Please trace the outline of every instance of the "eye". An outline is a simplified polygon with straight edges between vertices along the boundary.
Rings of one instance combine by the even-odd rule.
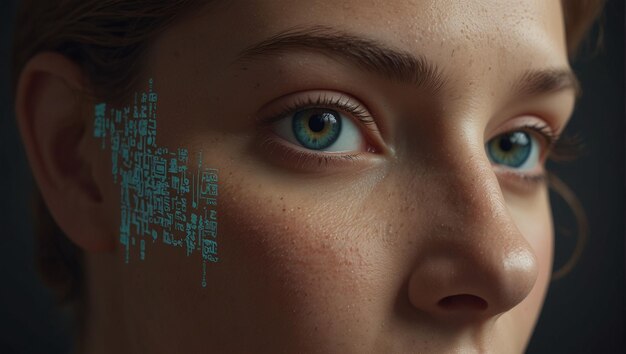
[[[343,152],[359,150],[363,150],[364,139],[360,130],[350,118],[346,118],[340,113],[335,110],[327,108],[308,108],[298,110],[282,119],[275,124],[275,133],[284,139],[292,143],[310,150],[316,150],[330,152]]]
[[[281,99],[284,103],[278,107],[276,113],[259,118],[269,129],[260,129],[261,146],[265,151],[265,155],[275,163],[288,169],[316,173],[329,173],[345,171],[347,169],[354,171],[372,167],[384,159],[380,156],[385,154],[385,146],[375,120],[358,100],[344,93],[324,91],[310,91],[305,94]]]
[[[486,143],[486,148],[489,159],[494,163],[509,168],[522,171],[533,170],[538,165],[541,152],[541,147],[533,135],[528,132],[521,130],[511,131],[497,136]]]

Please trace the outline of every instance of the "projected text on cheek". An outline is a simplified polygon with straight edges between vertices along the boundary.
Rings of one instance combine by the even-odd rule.
[[[198,152],[194,158],[190,157],[187,149],[183,147],[170,148],[158,145],[156,140],[157,126],[157,93],[153,91],[153,79],[149,80],[148,92],[134,93],[134,104],[120,109],[109,107],[104,103],[96,104],[95,109],[94,136],[101,139],[103,149],[110,144],[113,182],[120,185],[121,204],[120,208],[121,218],[119,240],[125,251],[125,262],[129,263],[132,253],[138,255],[141,261],[146,258],[146,244],[161,242],[166,245],[184,250],[189,257],[195,252],[202,254],[202,286],[206,288],[206,262],[218,262],[217,251],[217,225],[218,170],[203,165],[202,151]]]

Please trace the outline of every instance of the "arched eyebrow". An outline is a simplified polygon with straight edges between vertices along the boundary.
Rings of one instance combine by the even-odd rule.
[[[574,91],[577,99],[582,95],[582,91],[580,83],[576,76],[570,68],[550,68],[541,70],[530,70],[523,73],[514,85],[513,90],[519,95],[528,96],[537,95],[560,91],[569,89]]]
[[[252,45],[242,50],[231,64],[240,61],[257,59],[261,57],[279,55],[285,52],[301,50],[318,52],[333,59],[341,58],[367,71],[386,78],[391,81],[412,85],[416,87],[425,87],[435,92],[446,89],[447,78],[439,67],[422,55],[417,55],[390,47],[373,39],[363,37],[327,26],[317,25],[309,27],[296,26],[280,32],[258,43]],[[550,68],[524,72],[513,85],[514,93],[520,95],[536,95],[568,89],[572,89],[580,96],[580,85],[570,68],[558,69]]]
[[[309,27],[296,26],[274,35],[269,38],[242,50],[233,62],[267,56],[274,56],[288,51],[303,50],[314,51],[334,59],[343,58],[365,70],[384,77],[389,80],[419,87],[427,87],[437,91],[445,86],[445,81],[438,67],[422,56],[391,48],[375,40],[348,33],[327,26],[317,25]]]

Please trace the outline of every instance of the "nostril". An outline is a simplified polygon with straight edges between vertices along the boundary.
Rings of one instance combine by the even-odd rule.
[[[468,294],[461,294],[457,295],[449,296],[441,299],[438,303],[439,306],[447,310],[482,310],[486,309],[488,305],[486,301],[480,297]]]

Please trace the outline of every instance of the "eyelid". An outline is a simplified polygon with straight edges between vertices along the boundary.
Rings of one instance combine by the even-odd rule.
[[[384,141],[375,119],[369,112],[365,105],[355,98],[348,94],[330,90],[309,90],[282,96],[263,106],[259,111],[257,120],[268,126],[300,110],[304,110],[310,108],[327,108],[336,110],[353,120],[363,135],[364,140],[368,146],[363,152],[381,153],[385,154],[390,151]],[[268,113],[261,113],[264,111],[268,111]]]
[[[295,168],[295,170],[318,174],[338,173],[347,170],[363,170],[373,167],[372,158],[364,158],[365,153],[359,152],[354,154],[346,153],[320,153],[308,151],[304,148],[300,148],[291,144],[283,143],[284,139],[278,137],[273,134],[262,137],[260,145],[266,152],[268,156],[275,156],[273,159],[276,163],[290,169]]]
[[[534,192],[539,185],[547,183],[547,172],[543,171],[539,174],[531,174],[520,172],[502,167],[499,166],[495,168],[497,172],[496,174],[500,182],[510,190],[523,193]]]
[[[555,129],[549,123],[542,119],[534,116],[523,116],[512,120],[511,120],[494,131],[489,137],[486,142],[487,142],[496,137],[503,134],[521,130],[528,132],[541,140],[542,150],[540,156],[540,163],[544,162],[551,149],[558,140],[559,139],[559,135]]]
[[[545,163],[552,149],[559,139],[559,135],[549,123],[542,119],[534,116],[522,116],[522,117],[511,120],[497,129],[490,135],[485,144],[501,135],[517,131],[524,131],[532,135],[537,144],[539,144],[539,157],[535,167],[529,170],[521,171],[515,168],[511,168],[497,164],[493,164],[495,173],[511,188],[522,191],[532,191],[537,186],[546,182],[546,172]]]
[[[549,131],[551,136],[558,136],[558,130],[554,127],[547,121],[541,118],[531,115],[525,115],[510,120],[493,131],[488,140],[496,136],[519,129],[530,126],[538,126],[546,128],[546,132]]]

